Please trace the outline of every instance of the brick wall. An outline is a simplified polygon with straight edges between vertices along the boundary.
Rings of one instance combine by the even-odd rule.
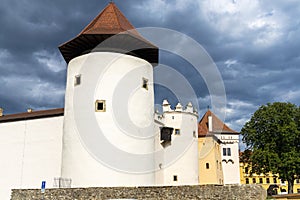
[[[102,188],[78,188],[46,189],[44,196],[44,200],[89,200],[112,199],[143,199],[149,200],[160,199],[164,200],[167,199],[174,200],[181,199],[220,200],[266,200],[266,191],[262,189],[262,187],[258,185],[231,185],[225,186],[203,185],[201,186],[175,186],[153,187],[118,187],[110,188],[112,187]],[[43,197],[39,189],[14,189],[12,192],[11,200],[23,200],[27,199],[34,200],[41,200]]]

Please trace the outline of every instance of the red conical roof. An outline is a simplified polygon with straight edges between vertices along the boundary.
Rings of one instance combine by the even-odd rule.
[[[136,31],[134,27],[127,19],[117,7],[114,3],[111,2],[101,13],[82,30],[80,34],[117,34],[128,30],[132,30],[136,32],[139,35],[137,31]]]
[[[96,46],[103,42],[106,42],[100,46],[102,48],[95,51],[112,51],[129,54],[142,58],[152,63],[158,63],[158,48],[142,37],[134,27],[112,1],[100,13],[97,17],[93,20],[80,32],[78,36],[71,40],[61,45],[59,48],[67,63],[72,59],[85,53],[88,53],[93,50],[94,51]],[[109,41],[105,41],[107,39],[111,37],[111,36],[115,36]]]

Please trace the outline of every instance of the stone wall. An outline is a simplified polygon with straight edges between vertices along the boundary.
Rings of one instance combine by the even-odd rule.
[[[296,193],[294,194],[290,194],[280,195],[276,195],[272,196],[273,199],[288,200],[292,199],[295,200],[299,200],[300,198],[300,193]]]
[[[37,189],[16,189],[12,190],[11,200],[23,200],[27,199],[34,200],[89,200],[112,199],[144,199],[148,200],[161,199],[165,200],[170,199],[174,200],[181,199],[220,200],[266,200],[266,192],[260,185],[240,185],[242,186],[234,185],[223,186],[213,185],[203,185],[201,186],[174,186],[152,187],[134,187],[94,188],[90,188],[46,189],[44,196],[41,194],[41,190]]]

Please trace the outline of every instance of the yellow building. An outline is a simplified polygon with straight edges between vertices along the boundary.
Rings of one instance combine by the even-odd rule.
[[[208,116],[213,116],[215,117],[214,122],[223,123],[210,113],[212,112],[208,110],[205,114],[200,121],[198,125],[198,147],[199,153],[198,151],[199,161],[199,184],[224,184],[223,172],[222,165],[222,159],[220,147],[221,141],[216,137],[214,132],[209,130]]]
[[[261,184],[264,189],[268,190],[269,187],[275,187],[277,194],[287,194],[288,189],[288,185],[287,181],[282,181],[278,178],[279,176],[278,174],[274,175],[271,173],[266,174],[268,175],[260,174],[261,175],[254,174],[250,175],[250,171],[251,169],[247,163],[242,163],[241,161],[240,166],[240,172],[241,184]],[[296,179],[294,183],[293,193],[300,193],[300,179]]]
[[[199,183],[202,184],[222,184],[224,183],[223,176],[222,165],[220,149],[220,140],[218,140],[216,136],[207,134],[208,135],[198,135],[199,161]]]

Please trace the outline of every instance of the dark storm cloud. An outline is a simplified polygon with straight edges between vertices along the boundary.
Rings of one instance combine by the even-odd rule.
[[[299,15],[300,5],[297,1],[266,1],[248,0],[244,1],[214,0],[195,1],[189,0],[129,0],[125,1],[115,0],[116,4],[135,27],[161,27],[173,29],[188,35],[202,45],[214,60],[222,76],[226,89],[227,100],[226,121],[232,128],[238,131],[259,105],[275,101],[290,101],[299,105],[300,99],[299,79],[300,75],[300,19]],[[63,107],[63,103],[65,85],[66,65],[57,48],[61,44],[76,36],[106,5],[109,1],[90,0],[86,2],[78,0],[66,0],[62,1],[48,0],[32,0],[28,1],[4,0],[0,6],[0,86],[0,107],[4,107],[6,113],[22,112],[28,107],[40,109]],[[204,113],[211,99],[203,79],[192,70],[187,62],[180,58],[174,58],[165,54],[161,60],[165,65],[172,66],[185,76],[191,83],[198,97],[200,108],[200,116]],[[159,104],[164,94],[162,90],[156,99]]]

